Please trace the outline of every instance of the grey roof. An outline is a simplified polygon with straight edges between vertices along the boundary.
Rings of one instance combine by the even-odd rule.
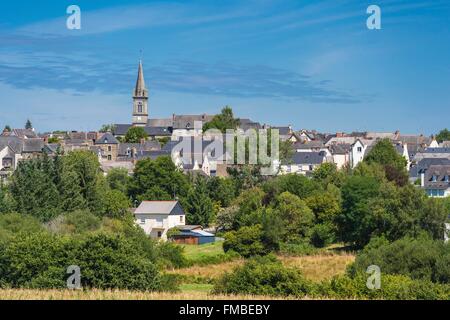
[[[255,122],[250,119],[239,119],[239,123],[238,127],[243,130],[245,131],[249,129],[261,129],[262,127],[260,123],[259,122]]]
[[[31,138],[23,140],[23,150],[21,150],[25,153],[29,153],[42,152],[44,148],[44,140],[40,138]]]
[[[293,154],[292,159],[292,163],[295,164],[306,164],[304,165],[313,164],[320,164],[324,162],[326,158],[326,156],[324,152],[297,152]]]
[[[148,119],[147,126],[152,127],[172,127],[173,125],[173,119],[169,118],[165,119]]]
[[[352,145],[350,144],[333,144],[328,147],[329,151],[330,149],[331,154],[348,154],[351,150],[352,149]]]
[[[134,214],[142,214],[146,215],[159,214],[163,214],[167,215],[172,214],[180,214],[184,215],[184,211],[178,201],[143,201],[139,206],[134,212]]]
[[[202,114],[204,115],[173,115],[173,129],[193,129],[194,127],[194,122],[196,121],[200,121],[203,123],[208,122],[212,120],[214,116],[210,115]]]
[[[450,165],[450,159],[446,158],[425,158],[421,160],[417,163],[417,164],[410,168],[409,174],[411,178],[418,178],[421,173],[425,173],[432,165]]]
[[[145,132],[149,135],[147,136],[166,136],[170,137],[172,134],[172,128],[170,127],[155,127],[147,126],[145,127],[144,128]]]
[[[449,153],[450,155],[450,148],[444,148],[441,147],[437,148],[428,148],[423,152],[426,153]]]
[[[11,135],[15,135],[21,138],[37,138],[37,136],[35,132],[33,130],[29,129],[22,129],[18,128],[20,129],[12,129]]]
[[[110,133],[108,132],[104,134],[100,139],[96,140],[95,144],[119,144],[119,141]]]
[[[287,126],[280,126],[282,127],[275,126],[271,126],[271,129],[275,129],[279,130],[279,135],[284,136],[290,135],[292,131],[291,127]]]
[[[171,157],[171,152],[166,150],[157,150],[153,151],[141,151],[136,154],[136,158],[139,160],[148,158],[154,160],[160,157],[167,156]]]
[[[119,156],[125,156],[129,155],[129,151],[131,152],[134,148],[136,152],[146,151],[150,151],[161,150],[161,146],[159,142],[157,141],[151,140],[147,140],[143,143],[121,143],[119,144],[118,153]]]
[[[23,149],[23,140],[16,136],[0,136],[0,150],[5,148],[7,145],[14,153],[18,154],[21,154]]]
[[[125,136],[127,132],[132,126],[131,124],[115,124],[113,130],[113,134],[116,136]]]
[[[428,145],[432,142],[432,138],[421,135],[400,135],[395,139],[397,140],[408,144],[408,149],[409,147],[409,145]]]
[[[296,149],[303,149],[301,150],[308,149],[316,149],[325,148],[325,144],[321,141],[307,141],[303,142],[298,142],[293,145],[293,148]]]
[[[448,178],[450,175],[450,165],[431,165],[425,174],[425,188],[428,189],[441,189],[439,190],[445,189],[443,190],[450,188],[450,183]],[[432,178],[434,176],[437,178],[434,182]]]

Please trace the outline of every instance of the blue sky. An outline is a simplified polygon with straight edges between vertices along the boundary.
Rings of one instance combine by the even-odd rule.
[[[150,117],[168,117],[173,114],[217,113],[225,105],[232,106],[237,116],[275,125],[292,125],[297,129],[315,129],[327,132],[366,130],[430,134],[450,125],[450,1],[346,0],[313,1],[291,0],[179,1],[107,0],[35,1],[3,1],[0,5],[0,126],[22,127],[29,117],[38,131],[65,129],[78,130],[98,129],[103,123],[129,123],[131,119],[131,94],[135,81],[141,49],[147,86],[150,91]],[[82,10],[82,30],[66,30],[66,7],[77,4]],[[382,11],[382,30],[367,30],[367,7],[372,4],[379,5]]]

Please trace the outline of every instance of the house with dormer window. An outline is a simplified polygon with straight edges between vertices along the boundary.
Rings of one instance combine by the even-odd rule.
[[[424,175],[422,182],[423,186],[422,186],[430,197],[445,197],[450,196],[450,165],[431,165]]]

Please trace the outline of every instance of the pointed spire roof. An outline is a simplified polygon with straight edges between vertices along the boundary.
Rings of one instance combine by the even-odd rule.
[[[147,96],[147,90],[145,86],[144,74],[143,71],[142,60],[140,60],[139,64],[138,75],[135,90],[135,96]]]

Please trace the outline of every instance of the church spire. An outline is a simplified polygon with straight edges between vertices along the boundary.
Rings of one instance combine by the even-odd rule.
[[[140,60],[139,64],[138,75],[135,90],[134,95],[137,97],[146,97],[148,96],[148,92],[145,86],[144,74],[143,71],[142,60]]]

